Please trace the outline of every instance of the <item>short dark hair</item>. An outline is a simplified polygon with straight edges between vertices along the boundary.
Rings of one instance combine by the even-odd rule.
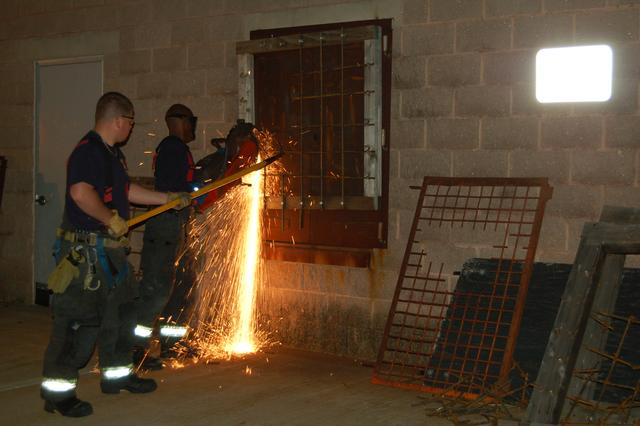
[[[96,105],[95,120],[97,122],[101,120],[113,118],[123,115],[134,115],[134,108],[132,102],[124,95],[118,92],[107,92],[101,96]]]

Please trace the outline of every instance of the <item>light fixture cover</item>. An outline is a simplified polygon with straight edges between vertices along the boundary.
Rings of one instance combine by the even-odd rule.
[[[610,99],[612,92],[613,51],[608,45],[592,45],[590,46],[581,46],[554,48],[547,48],[539,50],[536,56],[536,99],[542,103],[579,102],[602,102]]]

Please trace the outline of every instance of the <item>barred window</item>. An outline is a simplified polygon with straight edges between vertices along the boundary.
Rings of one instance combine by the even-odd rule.
[[[253,31],[250,40],[237,45],[240,67],[241,117],[254,122],[258,128],[269,130],[286,153],[277,166],[266,173],[266,202],[265,238],[269,243],[267,256],[288,260],[299,260],[367,266],[369,249],[386,247],[387,222],[389,149],[388,138],[390,94],[391,26],[390,19],[340,24]]]

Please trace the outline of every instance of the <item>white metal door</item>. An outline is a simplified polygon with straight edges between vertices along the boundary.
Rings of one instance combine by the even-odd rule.
[[[35,248],[34,275],[37,287],[41,287],[54,266],[51,250],[55,239],[55,230],[61,221],[64,203],[66,180],[66,161],[71,151],[85,133],[93,127],[96,102],[103,91],[102,58],[85,58],[80,59],[50,62],[41,62],[36,64],[35,125]]]

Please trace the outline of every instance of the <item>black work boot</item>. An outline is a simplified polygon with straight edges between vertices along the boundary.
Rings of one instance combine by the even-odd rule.
[[[137,367],[143,369],[156,371],[162,369],[163,367],[162,361],[158,358],[151,356],[145,349],[141,348],[136,348],[133,353],[133,364]]]
[[[61,415],[69,417],[82,417],[90,415],[93,413],[92,405],[85,401],[80,400],[75,396],[57,402],[45,400],[44,410],[51,413],[58,411]]]
[[[118,394],[122,390],[126,390],[132,393],[146,393],[153,392],[158,387],[154,379],[143,379],[134,374],[130,374],[130,375],[120,379],[110,380],[102,380],[100,385],[103,393],[112,394]]]

